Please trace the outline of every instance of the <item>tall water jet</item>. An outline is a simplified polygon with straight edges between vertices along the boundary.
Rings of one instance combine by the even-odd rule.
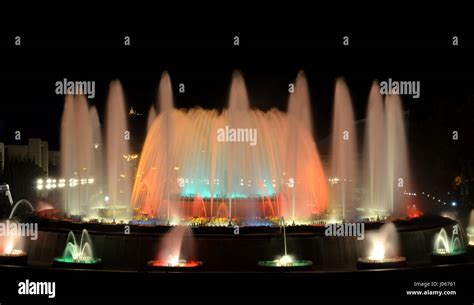
[[[171,170],[179,166],[175,161],[176,157],[173,153],[173,129],[172,118],[174,114],[173,103],[173,96],[171,82],[168,72],[164,72],[161,77],[158,94],[159,113],[153,121],[148,120],[150,124],[142,151],[139,164],[132,195],[132,202],[134,207],[145,214],[165,218],[169,222],[172,217],[171,212],[170,199],[170,191],[175,190],[177,186],[176,182],[178,179],[177,170]],[[149,118],[153,116],[154,110],[150,110]]]
[[[365,130],[364,165],[364,180],[363,184],[365,188],[366,192],[363,199],[362,206],[364,210],[364,216],[379,216],[386,215],[390,210],[386,193],[387,183],[386,175],[387,173],[386,168],[387,164],[386,159],[386,143],[385,120],[383,100],[378,83],[374,82],[370,92],[367,110]]]
[[[396,95],[387,95],[385,103],[386,131],[387,151],[387,193],[388,197],[387,199],[389,208],[392,215],[400,215],[405,212],[403,193],[410,187],[410,181],[408,151],[403,111],[400,96]]]
[[[149,110],[147,120],[147,130],[149,130],[152,124],[156,117],[156,111],[154,106],[152,105]]]
[[[170,190],[174,186],[171,171],[173,164],[171,161],[172,149],[173,123],[172,119],[174,103],[173,94],[170,76],[167,72],[163,72],[160,80],[158,101],[160,109],[159,110],[163,118],[164,136],[163,144],[164,154],[164,167],[166,174],[165,181],[166,189],[165,187],[167,207],[167,220],[170,221],[171,215],[171,206]]]
[[[92,173],[90,182],[94,182],[90,186],[91,193],[90,197],[92,208],[97,207],[101,208],[104,207],[104,202],[103,187],[105,182],[104,173],[104,150],[102,136],[102,131],[97,110],[95,106],[91,106],[89,110],[89,120],[92,131],[93,159],[92,157],[91,162],[91,169]],[[97,217],[98,215],[92,210],[89,212],[89,216]]]
[[[336,81],[334,101],[333,123],[332,132],[331,155],[330,167],[331,165],[331,202],[334,208],[341,209],[341,213],[342,219],[346,219],[348,210],[354,207],[356,179],[357,138],[353,110],[350,94],[346,84],[341,78]]]
[[[116,218],[118,209],[123,211],[128,209],[130,201],[130,191],[132,179],[130,165],[128,162],[130,153],[129,148],[130,133],[127,128],[127,119],[124,95],[120,81],[114,81],[110,84],[106,107],[106,157],[107,199],[109,207],[112,208],[112,219]]]
[[[78,215],[82,215],[84,211],[88,209],[91,203],[91,192],[88,181],[92,178],[95,173],[95,169],[92,162],[94,158],[93,134],[92,127],[90,123],[88,103],[84,96],[66,96],[65,103],[61,125],[61,170],[65,185],[64,200],[64,210],[67,214]]]
[[[324,211],[328,198],[328,185],[326,177],[323,170],[318,151],[313,136],[313,129],[311,115],[310,99],[307,81],[304,72],[300,71],[296,79],[294,92],[290,95],[288,105],[288,123],[286,161],[286,177],[288,180],[287,197],[285,201],[283,216],[288,219],[294,222],[296,218],[306,218],[312,214],[319,214]],[[308,196],[307,189],[317,196]],[[318,202],[314,202],[315,198]]]
[[[232,78],[229,96],[229,103],[227,115],[228,126],[236,130],[244,128],[248,130],[255,127],[249,120],[249,100],[244,79],[240,71],[235,71]],[[228,197],[229,203],[229,219],[232,219],[232,207],[233,194],[238,192],[233,187],[236,181],[240,179],[248,179],[251,177],[247,177],[237,174],[250,174],[248,173],[242,173],[238,167],[249,168],[249,163],[252,161],[247,158],[241,158],[239,163],[234,161],[241,156],[251,156],[255,151],[253,147],[236,142],[225,142],[218,145],[227,146],[224,148],[227,171],[226,176],[227,193],[232,195]],[[250,211],[250,216],[254,216],[253,211]]]

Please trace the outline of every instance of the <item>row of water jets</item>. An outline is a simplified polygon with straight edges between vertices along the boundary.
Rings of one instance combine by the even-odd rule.
[[[223,111],[196,108],[188,110],[175,109],[170,75],[164,72],[160,82],[157,107],[151,106],[148,118],[148,131],[135,176],[131,167],[126,108],[123,90],[118,80],[111,83],[107,100],[104,135],[96,108],[89,105],[84,96],[66,96],[61,126],[61,155],[62,175],[66,180],[63,203],[66,214],[98,217],[100,208],[110,208],[112,218],[130,219],[132,208],[148,215],[164,219],[183,219],[187,214],[179,203],[190,197],[201,198],[207,202],[199,213],[213,217],[231,217],[252,218],[265,216],[284,217],[289,220],[304,219],[324,213],[330,207],[338,210],[341,219],[355,218],[354,211],[359,210],[363,216],[384,216],[403,212],[403,192],[409,188],[409,168],[403,110],[399,96],[389,95],[383,100],[378,84],[374,83],[370,92],[365,125],[365,146],[362,161],[358,155],[356,125],[349,91],[344,81],[337,79],[335,91],[330,166],[324,171],[314,137],[308,85],[304,73],[300,72],[296,80],[294,92],[290,95],[287,113],[275,109],[265,112],[250,108],[244,79],[238,71],[234,73],[230,90],[228,108]],[[226,125],[236,128],[257,128],[259,137],[256,147],[239,143],[218,143],[213,133]],[[242,199],[255,202],[254,208],[240,211],[237,202]],[[361,186],[365,191],[361,199],[356,198],[356,190]],[[94,184],[83,184],[79,182],[92,178]]]
[[[178,266],[188,258],[195,255],[192,232],[189,226],[176,226],[163,238],[156,256],[157,261],[164,262],[168,266]],[[364,257],[368,258],[371,262],[385,262],[395,258],[400,258],[401,252],[399,242],[399,238],[396,226],[392,222],[384,224],[379,230],[370,231],[367,235],[367,240]],[[466,242],[464,235],[460,226],[456,224],[451,229],[450,235],[445,228],[441,228],[439,232],[435,236],[433,244],[433,255],[448,256],[452,256],[463,254],[466,250],[466,246],[474,246],[474,235],[470,235],[474,229],[473,223],[468,229],[468,242]],[[92,241],[86,229],[84,229],[78,242],[73,232],[69,232],[62,257],[58,258],[69,263],[80,263],[89,264],[93,262],[101,261],[100,258],[95,257],[92,245]],[[5,256],[9,256],[21,253],[26,253],[23,250],[25,245],[22,236],[14,236],[0,237],[0,255]],[[287,247],[286,224],[282,218],[280,224],[282,231],[283,250],[281,256],[271,262],[280,267],[291,266],[296,262],[294,256],[289,254]]]
[[[474,246],[474,209],[470,214],[467,229],[467,242],[464,232],[459,224],[452,226],[450,234],[445,228],[441,228],[439,232],[435,235],[433,247],[433,253],[441,255],[455,255],[465,252],[466,245]],[[387,258],[399,257],[400,251],[398,233],[394,223],[390,222],[383,225],[379,230],[368,233],[367,238],[368,243],[366,256],[371,260],[376,261],[382,261]],[[192,232],[189,227],[183,226],[177,226],[170,231],[164,238],[157,257],[161,261],[169,262],[170,266],[182,260],[182,253],[183,243],[185,235],[192,236]],[[72,231],[68,234],[64,251],[62,258],[77,262],[82,262],[90,260],[94,258],[91,239],[86,229],[83,229],[79,244]],[[22,236],[14,236],[0,237],[0,255],[10,255],[16,253],[23,253],[24,244]],[[274,262],[280,265],[287,265],[293,263],[293,256],[288,254],[287,243],[286,228],[287,224],[282,216],[279,223],[282,230],[283,242],[283,255]],[[28,201],[23,199],[12,205],[12,210],[8,219],[15,221],[13,217],[17,214],[20,216],[34,211],[32,204]],[[13,203],[13,199],[9,196],[11,203]],[[186,255],[192,252],[191,249]],[[17,213],[19,208],[21,213]]]

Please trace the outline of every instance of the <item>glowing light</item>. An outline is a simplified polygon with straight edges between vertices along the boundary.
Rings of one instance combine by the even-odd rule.
[[[382,242],[376,242],[372,248],[368,257],[371,260],[383,260],[385,257],[385,248]]]
[[[178,266],[180,262],[179,257],[175,256],[174,257],[170,257],[168,261],[168,265],[171,266]]]
[[[14,240],[13,238],[9,238],[5,246],[4,250],[4,254],[11,254],[14,249]]]
[[[454,201],[451,203],[452,207],[456,207],[457,205],[458,204]]]
[[[279,259],[278,260],[277,265],[280,266],[288,266],[292,265],[292,264],[294,260],[292,256],[288,255],[284,255]]]
[[[444,227],[437,234],[435,238],[434,247],[434,253],[442,255],[451,255],[463,252],[463,247],[461,241],[457,235],[453,233],[449,239],[448,234]],[[453,229],[454,231],[454,226]]]

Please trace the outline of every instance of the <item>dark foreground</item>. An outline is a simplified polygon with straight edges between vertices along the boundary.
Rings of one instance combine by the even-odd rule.
[[[0,304],[8,304],[6,300],[12,298],[21,301],[59,302],[83,300],[95,300],[103,303],[109,300],[120,303],[127,300],[165,300],[194,299],[199,303],[207,299],[211,303],[221,303],[233,296],[262,298],[269,300],[286,296],[297,299],[307,297],[312,300],[325,299],[336,299],[342,297],[360,297],[368,301],[374,299],[392,297],[403,297],[412,301],[433,302],[441,301],[448,302],[460,297],[474,298],[473,280],[474,262],[465,264],[386,270],[378,270],[343,272],[247,272],[149,272],[102,270],[80,270],[52,268],[48,266],[21,267],[9,266],[0,266]],[[27,296],[18,294],[19,282],[30,281],[56,283],[55,298],[51,299],[44,295]],[[422,294],[417,296],[407,294]]]

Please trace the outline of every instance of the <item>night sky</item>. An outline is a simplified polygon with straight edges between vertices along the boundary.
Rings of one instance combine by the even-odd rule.
[[[58,149],[59,129],[64,97],[54,94],[55,82],[63,79],[96,81],[96,97],[89,102],[97,106],[102,120],[108,85],[111,80],[118,79],[122,82],[128,105],[132,105],[146,117],[150,105],[155,102],[160,75],[165,70],[169,71],[175,90],[175,105],[179,108],[200,107],[221,109],[225,107],[233,69],[241,70],[245,78],[252,107],[266,110],[275,107],[285,111],[288,97],[288,84],[294,80],[299,70],[304,70],[308,78],[312,102],[313,120],[318,141],[328,136],[331,126],[333,92],[336,78],[343,77],[349,84],[357,120],[364,118],[369,90],[373,80],[410,80],[421,81],[421,98],[416,100],[403,96],[404,106],[410,113],[410,124],[422,124],[448,103],[454,111],[458,105],[468,102],[474,98],[474,71],[471,59],[473,40],[461,34],[462,47],[452,47],[449,33],[401,35],[378,39],[366,34],[350,34],[350,47],[342,47],[341,33],[310,34],[304,33],[297,34],[261,32],[246,34],[241,32],[196,34],[150,33],[126,31],[118,33],[97,32],[79,33],[65,37],[48,34],[21,33],[23,40],[21,48],[10,46],[15,33],[1,37],[0,46],[4,54],[0,74],[0,141],[13,144],[13,130],[21,129],[24,140],[31,137],[40,137],[48,141],[52,149]],[[123,35],[131,35],[133,46],[123,47]],[[177,83],[186,84],[186,94],[177,94]],[[233,35],[240,35],[240,47],[233,47]]]

